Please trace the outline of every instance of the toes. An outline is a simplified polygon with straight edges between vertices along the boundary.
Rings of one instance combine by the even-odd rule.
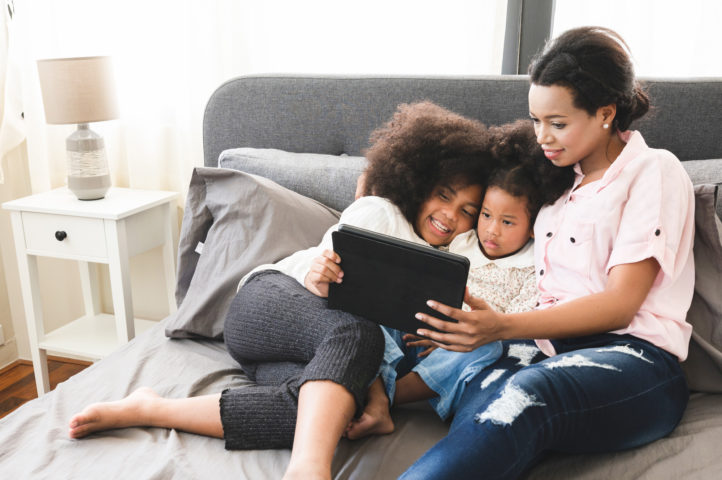
[[[70,438],[75,438],[75,439],[84,437],[85,436],[89,433],[89,429],[85,426],[79,426],[81,427],[72,428],[70,429],[69,434]]]
[[[88,423],[88,419],[80,415],[77,415],[71,419],[69,423],[69,428],[74,429],[78,428],[80,426]]]

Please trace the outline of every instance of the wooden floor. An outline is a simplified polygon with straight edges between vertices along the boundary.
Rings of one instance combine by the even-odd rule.
[[[26,360],[19,360],[0,370],[0,418],[5,416],[26,402],[38,397],[33,370],[32,363]],[[57,384],[62,382],[91,365],[91,363],[83,361],[50,356],[48,360],[48,365],[51,389],[54,389]]]

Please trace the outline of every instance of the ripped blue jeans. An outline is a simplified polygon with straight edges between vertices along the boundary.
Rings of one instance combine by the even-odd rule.
[[[480,373],[470,382],[460,402],[448,435],[428,451],[399,478],[406,479],[511,479],[519,477],[551,451],[575,453],[612,452],[645,445],[670,433],[680,421],[688,400],[688,388],[677,358],[669,353],[631,335],[604,334],[552,342],[558,354],[549,358],[538,350],[533,341],[505,341],[501,358]]]

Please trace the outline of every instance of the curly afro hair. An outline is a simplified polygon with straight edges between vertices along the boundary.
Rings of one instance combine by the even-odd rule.
[[[545,157],[539,144],[537,143],[533,125],[530,120],[519,120],[512,123],[490,128],[493,141],[491,152],[498,166],[489,176],[488,187],[496,186],[516,197],[525,197],[532,226],[542,206],[554,203],[567,190],[572,187],[574,179],[573,167],[556,167]]]
[[[370,138],[371,146],[365,153],[368,163],[364,195],[373,195],[386,198],[396,205],[410,223],[414,224],[422,205],[431,195],[437,185],[464,187],[477,184],[485,186],[489,174],[494,165],[490,151],[491,137],[487,128],[481,123],[452,112],[429,101],[399,105],[390,121],[372,133]]]

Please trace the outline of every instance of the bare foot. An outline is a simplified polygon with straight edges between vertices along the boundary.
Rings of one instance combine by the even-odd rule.
[[[117,401],[92,404],[87,407],[81,412],[72,417],[69,423],[69,437],[74,438],[81,438],[98,431],[135,426],[150,426],[148,416],[144,414],[153,402],[162,398],[149,388],[143,387],[121,400]]]
[[[388,403],[375,402],[369,404],[364,411],[359,419],[352,421],[346,431],[345,436],[352,440],[361,438],[371,435],[378,435],[389,434],[394,431],[394,424],[390,414]]]

